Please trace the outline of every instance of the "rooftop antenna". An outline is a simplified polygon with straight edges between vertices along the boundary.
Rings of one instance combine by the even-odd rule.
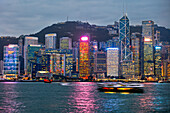
[[[67,17],[67,23],[68,21],[68,15]]]

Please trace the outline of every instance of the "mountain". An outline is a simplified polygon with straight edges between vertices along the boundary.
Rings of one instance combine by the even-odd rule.
[[[59,39],[62,37],[66,36],[72,38],[73,41],[78,41],[81,35],[85,33],[90,33],[91,39],[89,40],[97,40],[98,42],[102,41],[106,41],[107,40],[112,39],[113,36],[110,36],[108,33],[107,27],[106,26],[102,26],[90,25],[89,23],[85,23],[78,21],[68,21],[66,22],[54,24],[43,29],[39,32],[35,34],[31,34],[31,36],[34,36],[39,37],[39,43],[44,44],[45,44],[45,34],[52,33],[56,33],[57,35],[57,49],[59,46]],[[158,30],[159,30],[161,34],[160,40],[163,41],[168,41],[170,44],[170,29],[166,29],[165,27],[160,27],[156,25],[155,26],[155,31]],[[137,32],[141,33],[142,31],[142,26],[130,26],[130,33]]]

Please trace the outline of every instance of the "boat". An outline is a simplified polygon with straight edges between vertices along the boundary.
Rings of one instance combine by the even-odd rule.
[[[51,80],[47,79],[44,79],[44,83],[51,83],[52,82],[52,78]]]
[[[144,85],[139,83],[125,83],[117,82],[119,83],[114,82],[111,82],[107,83],[100,83],[96,84],[98,85],[98,90],[106,92],[108,91],[109,92],[126,92],[139,93],[143,93],[143,91]]]

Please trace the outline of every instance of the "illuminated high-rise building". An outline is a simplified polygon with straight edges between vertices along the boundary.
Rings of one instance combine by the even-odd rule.
[[[64,37],[60,38],[60,49],[72,49],[72,39],[68,37]]]
[[[154,22],[152,21],[142,21],[142,35],[144,42],[144,48],[143,50],[144,54],[143,52],[144,57],[143,64],[144,69],[143,70],[143,75],[145,76],[150,75],[154,75],[154,51],[153,47],[154,43]]]
[[[56,38],[57,34],[55,33],[49,33],[51,34],[46,34],[45,37],[45,48],[47,49],[51,48],[52,49],[56,49]]]
[[[46,55],[51,55],[52,57],[50,58],[52,58],[50,63],[51,69],[51,73],[52,72],[52,70],[56,69],[58,67],[53,67],[56,66],[53,64],[57,64],[56,65],[57,66],[61,67],[59,69],[61,70],[62,68],[62,75],[65,76],[71,77],[71,74],[73,70],[73,53],[71,49],[65,50],[67,49],[46,49],[45,52]],[[59,63],[59,56],[60,58],[60,65],[57,63]],[[60,56],[58,55],[59,53],[60,55]],[[58,60],[54,60],[57,59],[58,59]],[[55,72],[57,71],[53,71],[54,72]]]
[[[107,51],[106,50],[107,45],[106,42],[103,42],[103,41],[99,43],[99,49],[103,51]]]
[[[82,36],[80,39],[79,50],[79,54],[80,52],[79,57],[79,74],[80,78],[87,79],[88,79],[88,78],[90,75],[90,62],[89,58],[90,48],[90,44],[89,37],[87,36]]]
[[[141,74],[141,41],[142,37],[140,33],[132,33],[131,38],[131,43],[133,55],[134,67],[135,74],[135,78],[141,79],[139,78]]]
[[[17,45],[9,44],[8,46],[4,46],[4,67],[3,65],[4,69],[4,75],[5,75],[7,79],[16,78],[17,78],[17,75],[18,77],[20,71],[19,68],[19,46]]]
[[[94,56],[94,72],[97,76],[97,78],[104,78],[105,76],[105,74],[107,71],[106,57],[107,58],[106,54],[107,56],[106,52],[102,51],[99,51],[95,53]]]
[[[33,37],[27,36],[25,37],[24,46],[24,66],[25,74],[27,74],[27,68],[28,60],[27,55],[28,51],[27,47],[28,49],[28,45],[37,45],[38,43],[38,37]]]
[[[113,40],[109,40],[106,42],[107,46],[106,48],[113,48],[114,46],[114,41]]]
[[[163,69],[162,64],[162,56],[161,51],[162,47],[160,46],[155,46],[154,59],[155,57],[155,76],[160,80],[162,77],[162,67]]]
[[[160,44],[160,31],[156,30],[155,39],[154,40],[154,44],[155,46],[159,46]]]
[[[107,76],[111,76],[118,77],[118,73],[119,59],[119,49],[117,48],[107,48]]]
[[[38,52],[42,47],[42,45],[28,45],[27,50],[27,74],[31,74],[32,72],[31,68],[32,70],[32,63],[33,63],[37,62],[35,60],[35,52]]]
[[[133,74],[134,76],[134,71],[133,69],[134,65],[132,61],[133,60],[132,57],[132,53],[130,47],[130,33],[129,20],[128,18],[126,13],[119,21],[119,49],[120,47],[119,52],[119,56],[120,66],[119,65],[120,74],[119,72],[120,76],[122,76],[126,78],[132,78]]]

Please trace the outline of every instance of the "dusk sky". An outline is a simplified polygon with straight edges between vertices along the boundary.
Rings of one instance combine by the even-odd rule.
[[[68,20],[73,21],[77,21],[77,20],[85,22],[86,21],[90,23],[90,24],[103,25],[113,24],[114,22],[119,20],[123,15],[123,1],[124,1],[124,9],[126,9],[127,14],[130,21],[130,25],[141,25],[142,20],[152,20],[160,26],[163,26],[170,29],[170,0],[5,0],[0,0],[0,36],[19,36],[22,34],[26,35],[32,34],[38,32],[45,27],[49,26],[55,23],[62,22],[66,21],[68,15]]]

